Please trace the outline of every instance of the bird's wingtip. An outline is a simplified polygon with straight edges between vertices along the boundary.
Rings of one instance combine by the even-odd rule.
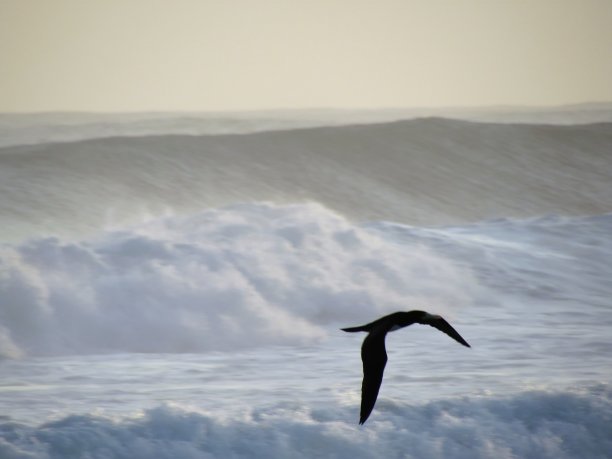
[[[362,329],[364,328],[360,326],[359,326],[357,327],[351,327],[341,328],[340,330],[347,332],[351,332],[366,331]]]

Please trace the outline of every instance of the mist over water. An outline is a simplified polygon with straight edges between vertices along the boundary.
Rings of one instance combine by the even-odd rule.
[[[428,458],[612,458],[612,409],[609,330],[612,325],[612,130],[610,125],[508,125],[427,119],[375,125],[329,127],[226,135],[176,135],[102,138],[0,148],[0,379],[0,458],[401,457]],[[473,347],[466,349],[430,327],[413,326],[387,336],[389,360],[378,402],[366,426],[357,427],[361,380],[360,345],[364,335],[342,333],[338,328],[364,323],[391,311],[421,309],[443,314]],[[99,133],[105,126],[92,124],[89,129]]]

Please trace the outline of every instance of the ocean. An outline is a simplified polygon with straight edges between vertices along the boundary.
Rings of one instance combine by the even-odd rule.
[[[246,114],[236,118],[175,115],[1,115],[0,120],[0,459],[306,458],[517,459],[612,459],[612,119],[553,119],[504,120],[419,117],[404,119],[398,112],[349,118],[311,114],[299,117]],[[344,333],[339,328],[360,325],[394,311],[420,309],[443,315],[473,347],[468,350],[434,328],[416,324],[387,335],[388,364],[376,406],[366,424],[358,426],[362,372],[360,348],[364,333]]]

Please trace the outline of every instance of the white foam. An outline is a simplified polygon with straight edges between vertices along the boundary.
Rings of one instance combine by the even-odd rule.
[[[104,353],[109,352],[195,352],[243,348],[269,344],[295,344],[313,342],[325,335],[324,327],[349,317],[357,323],[384,312],[413,308],[448,310],[449,305],[459,307],[473,300],[479,289],[469,269],[461,268],[419,244],[397,243],[372,230],[360,227],[317,204],[278,206],[267,204],[246,204],[210,210],[188,217],[165,217],[128,229],[107,232],[85,241],[69,242],[54,238],[37,239],[20,245],[4,245],[1,254],[0,288],[3,327],[0,331],[0,356]]]
[[[401,457],[427,459],[518,459],[531,457],[541,459],[564,459],[577,458],[604,459],[612,457],[612,434],[610,423],[612,412],[612,394],[607,386],[597,386],[584,391],[526,392],[506,397],[447,399],[421,405],[387,402],[377,404],[382,420],[372,419],[363,427],[356,426],[356,407],[336,404],[314,407],[291,401],[243,409],[241,415],[230,416],[207,411],[164,406],[146,411],[140,417],[115,419],[94,415],[70,416],[38,426],[30,426],[0,421],[0,457],[7,459],[64,459],[69,457],[146,459],[237,458],[267,457],[272,458],[302,458],[325,457],[361,459],[388,457]]]

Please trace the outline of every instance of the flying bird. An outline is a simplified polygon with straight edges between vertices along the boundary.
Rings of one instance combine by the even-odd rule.
[[[373,410],[382,381],[384,369],[387,361],[387,357],[385,345],[385,338],[387,333],[416,323],[429,325],[443,332],[466,347],[471,347],[448,322],[440,316],[421,311],[416,310],[407,312],[396,312],[364,325],[341,329],[346,332],[357,332],[364,331],[368,333],[362,344],[361,353],[363,368],[362,396],[359,425],[364,424]]]

